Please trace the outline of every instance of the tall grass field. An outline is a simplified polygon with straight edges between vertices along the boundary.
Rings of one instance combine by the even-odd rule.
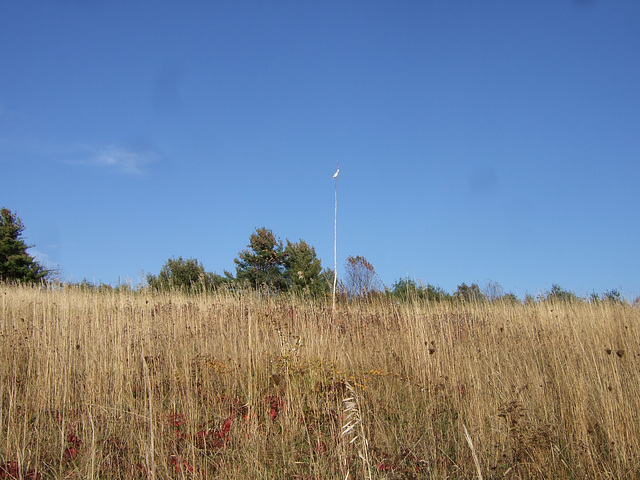
[[[640,309],[626,304],[577,302],[573,303],[397,303],[384,299],[340,303],[334,312],[329,301],[225,293],[191,296],[176,293],[124,292],[0,285],[0,478],[49,479],[353,479],[640,478]]]

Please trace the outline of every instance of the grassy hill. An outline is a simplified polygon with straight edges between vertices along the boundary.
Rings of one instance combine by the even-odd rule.
[[[110,479],[219,478],[232,479],[471,478],[636,478],[640,473],[640,309],[627,304],[574,302],[502,303],[396,303],[383,299],[344,303],[334,313],[329,302],[225,293],[197,296],[69,289],[59,291],[17,286],[0,286],[0,478]]]

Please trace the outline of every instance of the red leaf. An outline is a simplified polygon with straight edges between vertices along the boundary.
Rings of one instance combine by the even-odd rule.
[[[74,433],[73,432],[68,434],[67,441],[77,448],[82,444],[82,440]]]
[[[70,461],[74,460],[77,456],[78,452],[77,448],[73,447],[67,447],[64,452],[63,457],[65,461]]]
[[[18,478],[19,476],[18,464],[16,461],[12,461],[0,466],[0,478],[4,478],[8,475],[12,477]]]

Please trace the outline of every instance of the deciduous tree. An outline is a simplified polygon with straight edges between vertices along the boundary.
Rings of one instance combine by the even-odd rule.
[[[344,283],[346,291],[351,297],[356,297],[365,296],[374,291],[381,291],[382,284],[372,264],[367,261],[363,256],[349,256],[345,264],[345,276]]]

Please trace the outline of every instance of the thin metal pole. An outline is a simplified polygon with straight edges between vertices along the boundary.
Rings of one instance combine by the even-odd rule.
[[[336,311],[336,297],[337,275],[337,186],[339,171],[339,163],[337,169],[333,177],[335,180],[335,203],[334,226],[334,270],[333,293],[333,310]]]

